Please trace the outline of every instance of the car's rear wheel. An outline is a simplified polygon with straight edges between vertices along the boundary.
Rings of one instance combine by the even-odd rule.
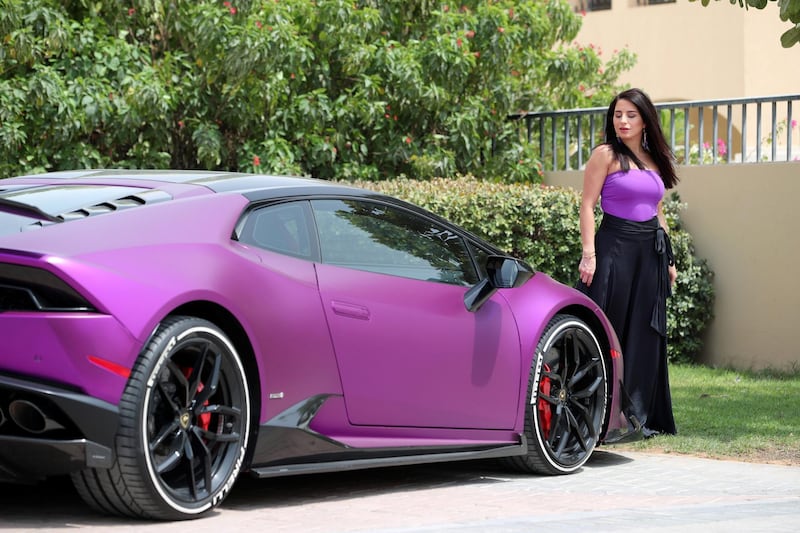
[[[525,428],[529,448],[527,455],[509,458],[513,465],[524,471],[546,474],[564,474],[574,472],[587,461],[598,443],[607,407],[607,375],[604,357],[596,336],[585,322],[571,315],[557,315],[549,322],[538,344],[530,373]]]
[[[73,482],[84,500],[101,512],[157,519],[187,519],[201,516],[220,504],[230,491],[242,467],[249,439],[250,401],[245,371],[234,346],[220,329],[205,320],[189,317],[172,317],[160,325],[135,364],[120,403],[120,418],[115,453],[115,463],[111,469],[88,469],[73,475]]]

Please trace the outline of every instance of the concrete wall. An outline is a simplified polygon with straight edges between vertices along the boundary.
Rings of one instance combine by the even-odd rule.
[[[697,256],[707,259],[715,275],[714,284],[716,299],[713,320],[704,338],[705,345],[701,361],[706,364],[746,369],[795,369],[800,367],[800,221],[797,204],[800,193],[800,162],[679,167],[678,172],[681,181],[676,190],[687,207],[682,213],[682,219],[694,240]],[[582,189],[582,171],[545,172],[545,183]]]

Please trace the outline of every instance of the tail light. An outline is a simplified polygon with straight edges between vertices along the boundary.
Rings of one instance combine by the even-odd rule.
[[[0,312],[7,311],[77,311],[84,312],[96,310],[89,302],[70,286],[51,272],[38,268],[28,266],[9,264],[0,264]]]

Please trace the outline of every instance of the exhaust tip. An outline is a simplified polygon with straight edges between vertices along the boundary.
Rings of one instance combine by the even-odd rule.
[[[11,402],[8,407],[8,415],[13,422],[23,430],[33,434],[40,434],[50,430],[63,429],[63,426],[53,419],[48,416],[39,406],[30,401],[22,399],[18,399]]]

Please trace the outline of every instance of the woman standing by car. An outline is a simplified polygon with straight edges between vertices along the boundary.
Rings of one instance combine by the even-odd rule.
[[[672,409],[667,366],[666,317],[666,299],[677,276],[662,205],[665,190],[677,184],[673,154],[664,137],[655,107],[647,95],[639,89],[629,89],[614,97],[607,111],[604,143],[594,149],[585,168],[580,215],[580,227],[583,252],[579,267],[580,279],[579,288],[593,299],[606,313],[620,338],[625,364],[624,384],[632,400],[631,412],[642,425],[645,437],[663,433],[676,434]],[[603,212],[602,221],[596,233],[594,211],[599,198]]]

